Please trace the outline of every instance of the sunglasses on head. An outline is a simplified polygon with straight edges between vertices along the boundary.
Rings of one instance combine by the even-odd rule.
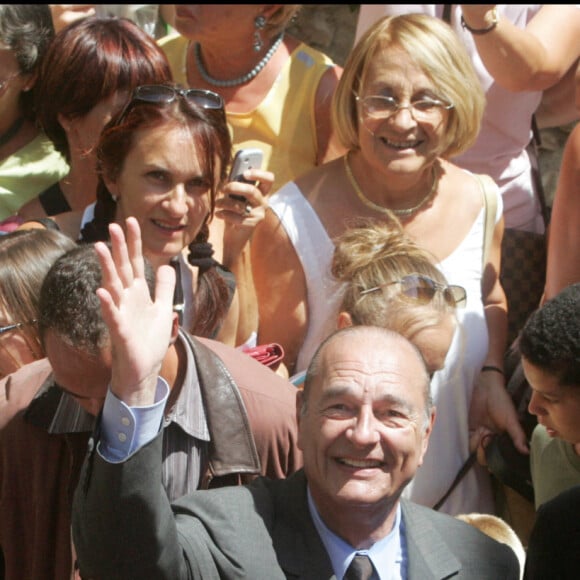
[[[223,98],[219,94],[209,90],[197,89],[183,89],[167,85],[142,85],[135,88],[131,98],[126,105],[119,117],[118,124],[123,120],[129,108],[137,102],[157,104],[167,104],[172,102],[179,98],[189,101],[202,109],[220,111],[224,111],[224,103]]]
[[[414,274],[405,276],[399,280],[388,283],[362,291],[361,296],[375,292],[389,286],[399,284],[401,296],[411,302],[422,304],[427,304],[432,301],[437,292],[441,292],[444,300],[452,308],[465,306],[467,296],[466,291],[463,287],[456,285],[446,285],[440,284],[428,277],[417,274]]]

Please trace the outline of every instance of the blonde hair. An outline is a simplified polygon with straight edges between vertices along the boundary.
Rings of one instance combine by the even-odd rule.
[[[356,96],[361,94],[369,70],[377,53],[392,48],[400,49],[409,54],[433,84],[440,97],[451,102],[454,106],[449,112],[446,130],[443,139],[441,156],[447,158],[460,154],[473,144],[478,134],[485,105],[485,96],[468,54],[452,29],[440,19],[422,14],[405,14],[380,19],[364,35],[350,53],[333,99],[332,112],[334,127],[341,142],[349,150],[359,148],[359,121]]]
[[[434,257],[409,239],[395,215],[391,215],[386,222],[376,222],[369,220],[360,220],[336,239],[331,272],[337,280],[344,283],[344,293],[340,310],[350,314],[353,324],[385,327],[400,333],[410,340],[420,331],[438,326],[448,316],[454,314],[455,309],[447,303],[439,291],[428,304],[411,303],[403,298],[395,285],[386,285],[412,273],[426,276],[440,284],[447,285],[446,279],[434,264]],[[367,290],[382,287],[379,291],[362,294]]]
[[[457,515],[456,518],[471,525],[495,540],[508,546],[513,550],[519,560],[520,568],[520,577],[522,577],[525,564],[526,553],[522,543],[515,531],[502,519],[496,516],[488,514],[471,513]]]

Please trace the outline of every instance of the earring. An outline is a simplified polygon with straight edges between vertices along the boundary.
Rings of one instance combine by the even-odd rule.
[[[254,37],[253,48],[255,52],[260,52],[264,44],[260,31],[264,29],[266,22],[264,15],[260,15],[255,18],[254,23],[256,30],[254,33]]]

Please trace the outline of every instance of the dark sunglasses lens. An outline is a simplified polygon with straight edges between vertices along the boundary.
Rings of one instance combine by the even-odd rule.
[[[436,291],[436,288],[430,280],[419,276],[405,276],[401,281],[401,287],[403,295],[412,300],[420,303],[421,304],[425,304],[432,300]]]
[[[161,85],[144,85],[137,87],[134,93],[134,98],[144,101],[151,102],[169,102],[174,99],[176,94],[173,88]]]
[[[216,93],[209,91],[204,91],[196,89],[192,89],[184,92],[184,96],[199,106],[206,109],[219,109],[223,108],[223,101],[221,96]]]

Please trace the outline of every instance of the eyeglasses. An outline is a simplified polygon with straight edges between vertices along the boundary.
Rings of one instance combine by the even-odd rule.
[[[135,88],[131,98],[125,106],[118,118],[120,123],[124,118],[129,108],[136,102],[142,102],[156,104],[168,104],[174,101],[178,98],[182,98],[192,102],[199,107],[207,110],[224,111],[224,103],[223,98],[219,94],[212,91],[200,89],[182,89],[166,85],[142,85]]]
[[[408,105],[403,105],[393,97],[387,96],[374,96],[360,97],[355,95],[356,100],[361,104],[364,114],[371,119],[382,120],[387,119],[394,115],[403,109],[408,109],[415,120],[419,122],[433,122],[438,120],[441,116],[443,110],[449,110],[453,108],[453,104],[439,99],[427,98],[423,98],[412,101]]]
[[[368,289],[361,292],[361,296],[375,292],[395,284],[399,284],[402,296],[412,302],[424,305],[432,301],[438,291],[441,293],[446,303],[452,308],[465,306],[467,296],[466,291],[463,287],[456,285],[443,285],[436,282],[430,278],[417,274],[413,274],[405,276],[399,280]]]
[[[7,332],[20,328],[24,326],[33,324],[37,323],[37,320],[31,320],[31,321],[15,323],[0,327],[0,335],[1,335]]]

